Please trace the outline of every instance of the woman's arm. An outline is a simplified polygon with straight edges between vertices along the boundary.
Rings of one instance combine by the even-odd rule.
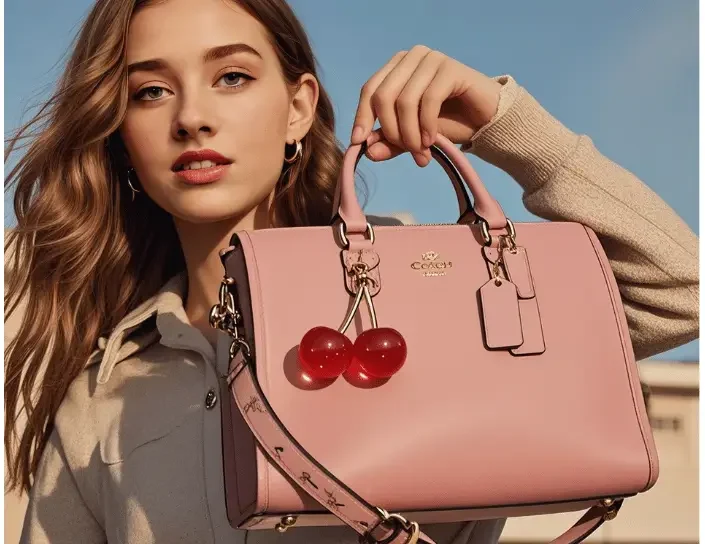
[[[571,132],[552,116],[522,87],[509,76],[495,78],[503,84],[498,109],[492,120],[477,132],[463,148],[510,174],[525,189],[523,201],[529,211],[545,219],[579,222],[593,228],[603,245],[619,285],[637,359],[641,359],[686,343],[699,336],[699,304],[698,240],[694,233],[664,201],[634,175],[605,157],[596,149],[589,137]]]

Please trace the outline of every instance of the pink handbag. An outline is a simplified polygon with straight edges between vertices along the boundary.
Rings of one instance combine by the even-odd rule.
[[[346,524],[359,534],[361,542],[400,543],[433,542],[420,531],[419,524],[464,521],[590,509],[557,543],[580,542],[606,520],[613,519],[625,498],[650,489],[658,477],[658,461],[619,291],[605,254],[593,230],[577,223],[541,222],[514,225],[487,191],[463,153],[441,135],[431,150],[454,182],[461,209],[461,222],[449,225],[371,226],[357,201],[354,184],[355,168],[365,149],[358,145],[347,149],[339,186],[339,207],[333,226],[272,229],[236,232],[221,256],[226,272],[210,324],[230,334],[229,373],[223,380],[223,454],[228,518],[235,528],[285,530],[289,527]],[[463,181],[475,200],[468,199]]]

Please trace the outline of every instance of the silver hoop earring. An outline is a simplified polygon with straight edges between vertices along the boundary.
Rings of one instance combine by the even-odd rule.
[[[289,164],[291,164],[297,161],[302,155],[302,145],[301,141],[296,141],[295,146],[296,144],[296,150],[294,154],[291,158],[286,157],[286,152],[285,155],[284,160]]]
[[[127,182],[132,192],[132,201],[134,202],[136,193],[140,193],[142,191],[136,190],[131,181],[131,177],[134,172],[135,172],[134,168],[129,168],[127,172]]]

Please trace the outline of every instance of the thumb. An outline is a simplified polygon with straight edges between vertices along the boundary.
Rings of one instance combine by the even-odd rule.
[[[351,135],[351,143],[354,145],[359,144],[366,140],[369,135],[376,120],[376,116],[370,100],[363,100],[359,103],[354,122],[353,129]]]

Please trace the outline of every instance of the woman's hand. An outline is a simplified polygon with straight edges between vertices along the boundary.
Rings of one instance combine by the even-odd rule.
[[[487,76],[441,53],[420,45],[398,53],[366,82],[362,89],[351,140],[352,145],[368,141],[368,158],[376,161],[387,160],[405,151],[410,151],[419,167],[427,165],[431,159],[429,147],[435,140],[437,131],[458,145],[465,143],[496,114],[501,85]],[[376,119],[380,121],[380,129],[371,131]]]

